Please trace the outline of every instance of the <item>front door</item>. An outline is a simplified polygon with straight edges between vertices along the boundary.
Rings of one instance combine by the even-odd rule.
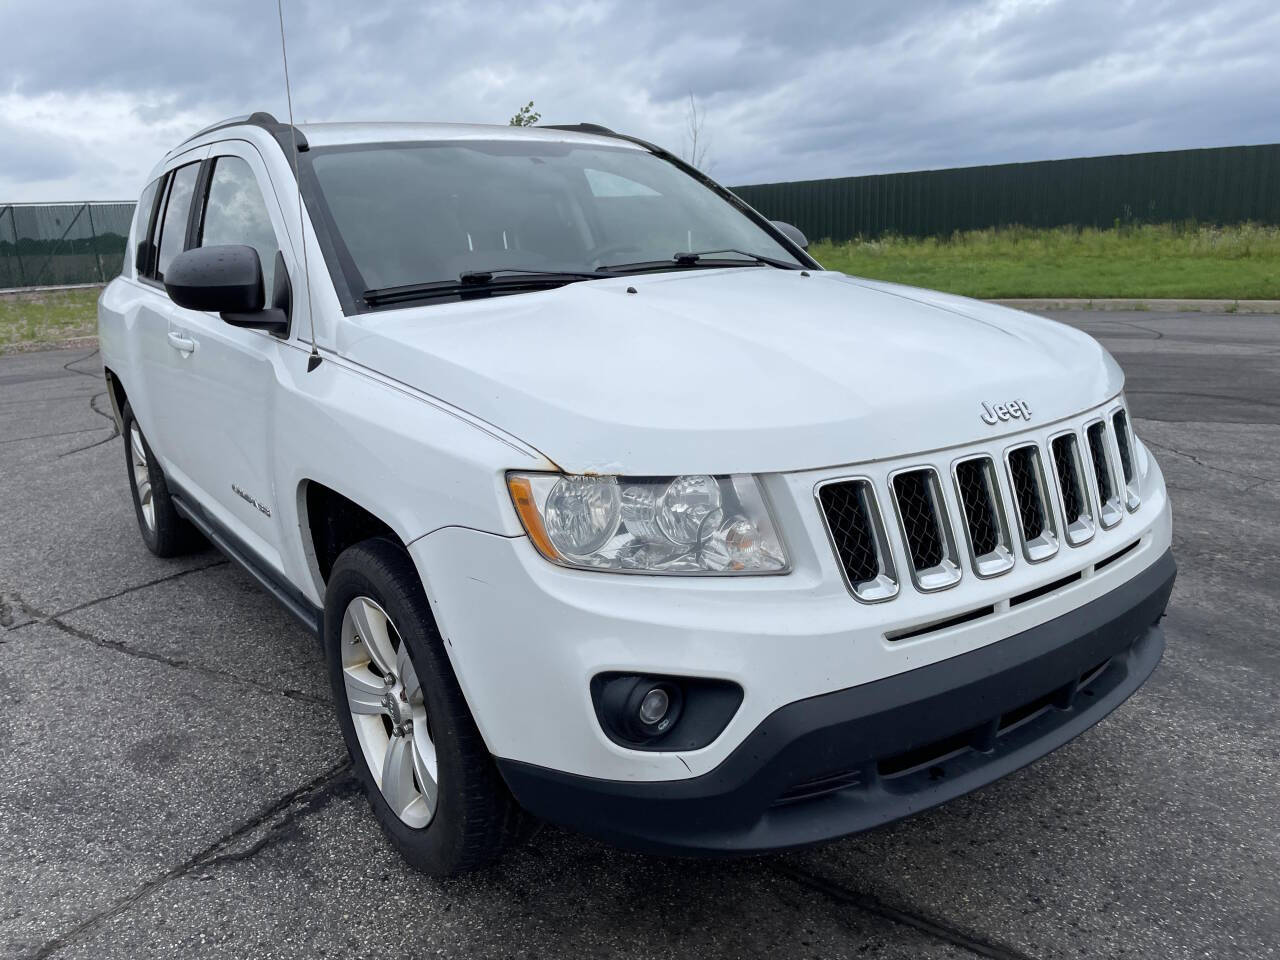
[[[185,375],[179,379],[175,406],[183,422],[173,454],[187,471],[191,492],[210,515],[269,567],[282,570],[278,530],[278,498],[293,494],[275,489],[272,456],[279,377],[295,348],[286,341],[263,331],[232,326],[215,314],[174,307],[169,320],[169,338],[181,348]],[[204,193],[192,223],[192,246],[247,244],[257,249],[263,268],[266,298],[270,301],[277,268],[287,270],[293,261],[287,247],[282,262],[277,260],[281,237],[287,237],[282,214],[257,150],[245,142],[215,144],[207,161]]]

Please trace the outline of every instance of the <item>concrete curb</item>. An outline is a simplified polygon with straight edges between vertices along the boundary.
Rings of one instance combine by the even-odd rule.
[[[96,282],[95,283],[41,286],[28,287],[0,288],[0,297],[8,296],[13,297],[29,294],[35,294],[85,289],[100,289],[104,287],[103,283]]]
[[[1249,314],[1280,314],[1280,300],[1186,299],[1099,298],[1095,299],[1071,298],[1018,298],[1014,299],[993,299],[988,302],[1023,310],[1069,311],[1076,310],[1117,311],[1183,312]]]

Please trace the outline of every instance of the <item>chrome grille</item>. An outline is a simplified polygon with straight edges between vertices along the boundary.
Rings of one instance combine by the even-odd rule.
[[[900,591],[896,564],[906,564],[916,589],[929,593],[959,583],[964,563],[981,579],[1003,575],[1017,563],[1015,552],[1033,564],[1058,554],[1062,538],[1073,548],[1089,541],[1139,507],[1138,451],[1125,409],[1113,405],[1108,411],[1085,415],[1073,426],[1039,439],[1027,438],[1010,446],[1001,439],[1002,455],[979,448],[950,461],[949,468],[939,463],[920,463],[894,470],[892,464],[867,464],[867,475],[824,479],[813,489],[819,511],[848,590],[860,601],[871,602],[891,599]],[[941,621],[911,624],[887,639],[907,639],[968,620],[996,608],[988,606]],[[1024,602],[1087,575],[1077,570],[1068,578],[1018,594]]]
[[[940,518],[930,490],[930,471],[918,470],[900,474],[894,479],[894,490],[911,560],[917,569],[927,569],[938,565],[944,556]]]
[[[990,457],[980,456],[958,462],[954,469],[955,483],[974,571],[979,577],[988,577],[1003,572],[1013,565],[1008,528],[1001,499],[994,465]]]
[[[1135,510],[1140,504],[1133,453],[1133,443],[1131,430],[1126,411],[1121,408],[1112,415],[1112,423],[1122,468],[1125,491],[1126,506],[1131,511]]]
[[[862,479],[832,481],[819,487],[817,494],[827,532],[840,563],[846,584],[858,599],[869,602],[888,599],[897,594],[896,573],[870,481]]]
[[[1041,461],[1039,447],[1035,444],[1028,444],[1013,449],[1008,453],[1007,460],[1020,527],[1024,555],[1030,562],[1038,562],[1054,555],[1058,548],[1057,532],[1048,494],[1048,487]]]
[[[1094,477],[1095,487],[1099,503],[1101,524],[1105,529],[1117,524],[1122,516],[1119,496],[1116,491],[1114,475],[1112,470],[1110,452],[1108,448],[1105,423],[1101,420],[1087,426],[1086,433]]]
[[[941,488],[935,470],[928,468],[902,471],[891,478],[895,507],[906,546],[912,574],[917,586],[926,591],[942,589],[960,580],[960,573]]]
[[[1066,539],[1071,545],[1079,545],[1091,539],[1094,533],[1093,512],[1085,483],[1077,436],[1074,432],[1054,437],[1051,446],[1063,515]]]

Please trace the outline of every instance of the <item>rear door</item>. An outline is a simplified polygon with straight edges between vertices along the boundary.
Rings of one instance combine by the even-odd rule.
[[[174,455],[188,473],[183,482],[209,514],[268,566],[281,570],[277,512],[278,496],[271,467],[278,380],[291,347],[287,341],[266,332],[229,325],[217,314],[174,307],[170,313],[168,337],[177,346],[183,375],[175,379],[173,411],[182,426],[175,434]],[[266,299],[270,303],[278,270],[288,277],[294,260],[286,242],[280,262],[281,238],[287,238],[283,217],[259,153],[245,141],[214,144],[207,160],[193,214],[190,241],[192,247],[247,243],[258,251],[263,270]]]

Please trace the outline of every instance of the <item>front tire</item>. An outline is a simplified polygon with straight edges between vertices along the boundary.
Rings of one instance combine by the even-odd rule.
[[[126,403],[121,411],[127,470],[135,512],[142,539],[152,553],[163,558],[175,557],[202,547],[205,543],[199,532],[177,513],[163,473],[134,415],[130,404]]]
[[[383,538],[357,544],[341,553],[331,572],[325,596],[324,641],[339,722],[358,779],[387,838],[409,864],[433,876],[454,876],[486,865],[497,859],[519,834],[524,816],[499,776],[461,693],[413,562],[401,547]]]

